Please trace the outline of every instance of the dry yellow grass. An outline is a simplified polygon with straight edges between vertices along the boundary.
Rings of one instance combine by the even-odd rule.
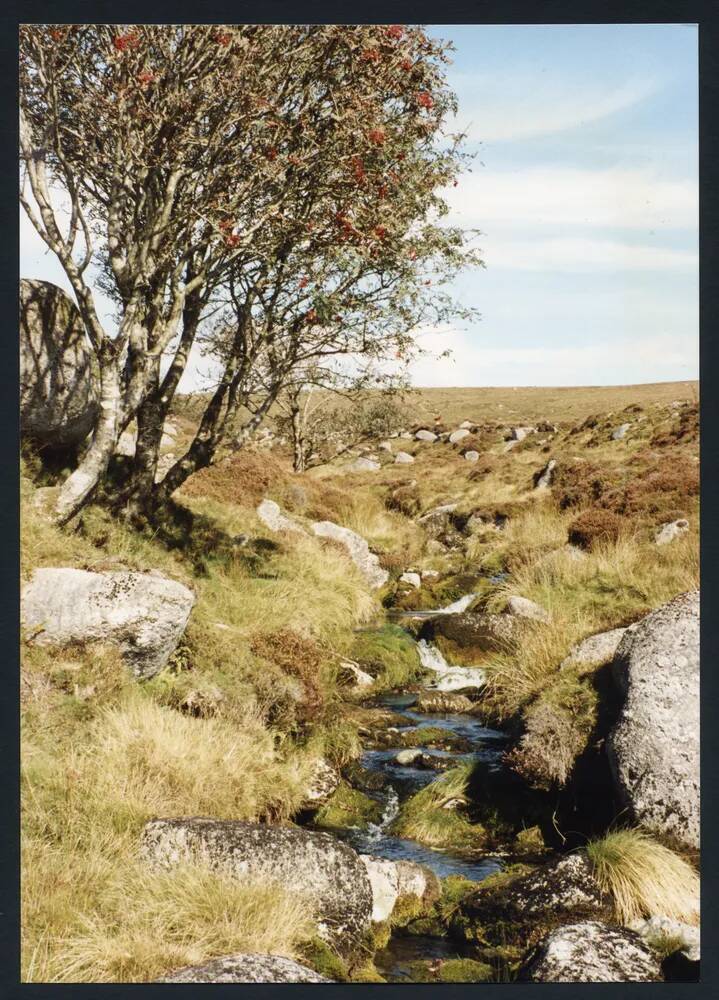
[[[611,831],[600,839],[592,842],[586,847],[587,854],[594,867],[594,873],[601,890],[609,895],[613,900],[617,918],[621,923],[627,924],[639,918],[660,915],[685,922],[697,923],[699,916],[699,876],[689,863],[638,828]]]

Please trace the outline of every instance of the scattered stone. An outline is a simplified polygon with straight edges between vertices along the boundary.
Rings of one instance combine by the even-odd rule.
[[[156,981],[162,983],[327,983],[334,982],[289,958],[283,956],[262,954],[238,954],[214,959],[204,965],[184,968]]]
[[[412,464],[415,460],[414,456],[404,451],[398,451],[395,457],[395,464]]]
[[[535,474],[534,479],[534,489],[545,489],[550,487],[554,479],[554,472],[557,463],[555,459],[551,459],[542,470]]]
[[[365,539],[349,529],[328,521],[322,521],[311,524],[312,530],[316,536],[331,539],[338,542],[346,548],[353,562],[364,576],[371,588],[376,589],[383,586],[387,582],[389,575],[388,571],[381,567],[377,556],[371,552]]]
[[[424,429],[421,429],[416,432],[414,436],[416,440],[427,442],[434,442],[438,439],[438,435],[428,430]]]
[[[656,982],[662,980],[661,971],[656,958],[638,934],[630,930],[605,925],[596,921],[588,921],[557,928],[546,937],[526,960],[518,976],[518,981],[541,982]]]
[[[542,421],[537,424],[536,431],[543,433],[548,433],[552,434],[557,433],[558,427],[546,421]]]
[[[691,850],[699,849],[699,631],[700,605],[699,590],[679,596],[648,615],[626,632],[619,645],[613,663],[613,673],[625,700],[619,719],[607,740],[607,750],[616,787],[638,823],[651,831],[674,839]]]
[[[405,431],[401,431],[398,436],[400,439],[407,440],[411,440],[415,437],[411,432]]]
[[[97,573],[71,568],[40,568],[22,591],[22,622],[32,641],[42,645],[65,645],[71,643],[109,642],[119,646],[126,661],[137,678],[150,678],[163,669],[183,634],[196,597],[189,588],[156,572],[146,574],[122,571]]]
[[[469,421],[464,421],[459,425],[459,429],[463,430],[467,430],[471,431],[476,425]]]
[[[478,461],[480,456],[476,450],[469,450],[464,453],[465,460],[474,463]]]
[[[505,609],[506,613],[515,617],[544,622],[548,622],[550,619],[548,612],[538,604],[524,597],[514,595],[509,598]]]
[[[602,664],[609,663],[613,659],[620,642],[626,630],[624,627],[595,634],[583,640],[571,648],[567,656],[560,664],[560,669],[565,669],[573,665],[594,664]]]
[[[20,285],[20,414],[22,434],[48,447],[78,446],[92,430],[99,411],[99,381],[94,357],[86,337],[84,326],[77,306],[63,290],[50,282],[22,279]]]
[[[350,472],[361,472],[378,471],[381,467],[380,463],[374,459],[361,457],[357,459],[346,467],[346,470]]]
[[[687,532],[689,527],[689,522],[685,519],[680,519],[673,522],[662,525],[655,537],[655,541],[657,545],[663,545],[672,541],[677,537]]]
[[[297,827],[264,825],[237,821],[193,817],[172,819],[155,819],[145,824],[141,841],[141,856],[150,864],[170,870],[190,861],[200,859],[212,869],[240,879],[265,880],[277,883],[286,889],[303,895],[318,917],[320,935],[345,955],[359,944],[369,926],[372,909],[372,890],[363,862],[354,850],[329,834],[305,830]]]
[[[458,443],[466,437],[470,435],[469,429],[464,428],[460,428],[449,434],[448,440],[452,444]]]
[[[614,430],[611,436],[613,440],[620,440],[624,438],[631,425],[630,423],[624,423]]]
[[[440,571],[431,569],[421,570],[421,575],[422,579],[429,578],[436,578],[440,576]]]
[[[405,572],[399,578],[401,582],[407,583],[417,589],[421,587],[421,577],[419,573],[415,572]]]
[[[384,451],[392,454],[392,445],[390,441],[386,440],[379,443],[378,450]]]
[[[519,427],[511,427],[511,433],[512,439],[519,442],[523,440],[528,436],[536,431],[536,427],[526,426]]]
[[[364,865],[372,888],[372,922],[381,923],[391,918],[397,904],[411,897],[429,904],[440,896],[441,890],[437,877],[428,869],[421,865],[407,861],[394,861],[369,855],[359,855]]]
[[[303,528],[293,520],[284,514],[278,504],[274,501],[265,498],[256,508],[256,512],[259,519],[268,529],[274,532],[292,532],[302,534],[306,534]]]

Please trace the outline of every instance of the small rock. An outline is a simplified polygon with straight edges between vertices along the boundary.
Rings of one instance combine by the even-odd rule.
[[[262,954],[237,954],[214,959],[204,965],[184,968],[156,981],[162,983],[315,983],[325,983],[334,982],[293,960],[283,956]]]
[[[631,425],[630,423],[624,423],[614,430],[611,436],[613,440],[620,440],[624,438]]]
[[[361,472],[378,471],[381,467],[380,463],[374,459],[361,457],[357,459],[346,467],[346,470],[350,472]]]
[[[434,442],[438,439],[438,435],[428,430],[424,429],[421,429],[416,432],[414,436],[416,440],[427,442]]]
[[[398,436],[400,439],[407,440],[412,440],[414,436],[411,432],[405,431],[401,431]]]
[[[549,615],[547,611],[539,605],[529,599],[516,595],[512,595],[509,599],[506,606],[506,613],[515,617],[545,622],[549,621]]]
[[[392,452],[392,445],[390,441],[386,440],[381,442],[380,442],[378,446],[378,450],[387,452],[391,454]]]
[[[604,664],[609,662],[613,659],[619,644],[626,630],[625,628],[618,628],[590,636],[571,648],[567,656],[560,664],[560,669],[564,669],[573,665],[590,664]]]
[[[464,421],[459,425],[459,429],[464,430],[471,430],[476,426],[470,421]]]
[[[405,572],[399,578],[401,582],[407,583],[416,588],[421,588],[421,578],[419,573],[415,572]]]
[[[359,855],[364,865],[372,888],[372,922],[381,923],[390,918],[398,902],[412,897],[429,902],[439,897],[441,889],[438,880],[430,870],[421,865],[406,861],[394,861],[369,855]]]
[[[421,763],[426,755],[422,749],[414,748],[399,751],[394,758],[394,763],[403,767],[415,765],[419,762]]]
[[[303,806],[319,807],[328,800],[340,785],[341,777],[337,769],[331,765],[323,758],[319,758],[314,762],[312,775],[303,799]]]
[[[464,428],[460,428],[449,434],[448,439],[451,444],[455,444],[461,441],[466,437],[470,435],[470,431]]]
[[[522,426],[520,427],[512,427],[511,430],[512,439],[519,442],[525,439],[529,434],[535,433],[536,429],[535,427],[527,426]]]
[[[420,571],[422,579],[429,578],[436,578],[440,576],[440,572],[436,570],[430,569]]]
[[[630,930],[605,925],[596,921],[587,921],[557,928],[542,941],[524,963],[518,977],[518,981],[590,983],[601,982],[657,982],[662,980],[661,970],[656,958],[638,934]]]
[[[659,529],[655,536],[655,541],[657,545],[663,545],[672,541],[677,537],[687,532],[689,527],[687,519],[680,519],[673,522],[665,524]]]
[[[398,451],[395,457],[395,464],[412,464],[415,460],[414,456],[404,451]]]
[[[457,692],[445,692],[429,690],[423,690],[419,695],[416,703],[413,707],[414,711],[424,712],[432,714],[460,714],[471,710],[474,703],[464,695]]]
[[[303,528],[290,518],[283,514],[278,504],[272,500],[264,499],[256,509],[257,516],[262,523],[273,532],[290,532],[306,534]]]
[[[480,456],[476,450],[469,450],[464,453],[465,460],[474,463],[478,461]]]
[[[347,685],[356,690],[364,690],[372,686],[374,679],[370,674],[360,668],[358,664],[348,660],[342,660],[339,665],[339,679]]]

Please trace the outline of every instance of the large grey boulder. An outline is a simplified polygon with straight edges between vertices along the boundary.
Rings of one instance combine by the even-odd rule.
[[[660,967],[656,958],[649,948],[635,932],[624,928],[614,927],[595,921],[588,921],[560,927],[553,931],[533,950],[521,969],[518,977],[519,981],[542,982],[654,982],[662,980]]]
[[[346,955],[358,945],[370,925],[373,902],[372,889],[365,867],[358,854],[346,844],[326,833],[312,832],[297,827],[264,825],[235,821],[204,818],[153,819],[144,826],[141,843],[141,856],[156,867],[170,869],[192,860],[201,860],[211,868],[236,878],[273,882],[288,890],[302,895],[314,912],[321,936]]]
[[[194,592],[182,584],[158,574],[121,571],[97,573],[71,568],[42,568],[36,570],[31,580],[23,589],[21,597],[22,624],[34,643],[46,645],[64,645],[75,642],[107,642],[117,644],[137,678],[153,677],[164,667],[184,632],[195,598]]]
[[[260,954],[238,954],[214,959],[203,965],[184,968],[156,981],[163,983],[325,983],[332,981],[295,961],[284,956]]]
[[[331,539],[341,544],[347,551],[350,557],[365,578],[372,589],[376,589],[383,586],[389,578],[389,573],[381,567],[377,556],[371,552],[366,540],[352,530],[329,521],[313,522],[311,528],[316,536]]]
[[[92,430],[99,408],[97,368],[77,307],[62,289],[50,282],[22,279],[20,283],[20,412],[22,433],[46,446],[74,446],[80,444]]]
[[[510,615],[479,612],[462,612],[464,613],[442,615],[428,620],[423,626],[420,634],[423,639],[431,639],[439,635],[463,648],[471,647],[482,652],[493,652],[507,649],[517,637],[520,624],[518,619]]]
[[[637,822],[649,830],[669,836],[690,849],[698,850],[700,801],[699,776],[699,590],[679,596],[650,614],[625,633],[613,660],[614,677],[625,699],[618,720],[607,741],[610,764],[617,789]]]

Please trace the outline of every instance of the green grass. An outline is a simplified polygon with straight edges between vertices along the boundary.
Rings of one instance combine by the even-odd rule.
[[[415,643],[400,626],[390,625],[358,633],[349,654],[351,658],[376,678],[374,690],[399,688],[419,678],[423,673]]]
[[[416,793],[403,803],[399,813],[392,825],[392,831],[395,835],[414,840],[432,847],[450,847],[475,851],[482,847],[486,839],[483,827],[469,822],[466,816],[454,806],[447,808],[448,804],[458,800],[460,804],[467,802],[467,789],[473,765],[463,765],[446,772]]]

